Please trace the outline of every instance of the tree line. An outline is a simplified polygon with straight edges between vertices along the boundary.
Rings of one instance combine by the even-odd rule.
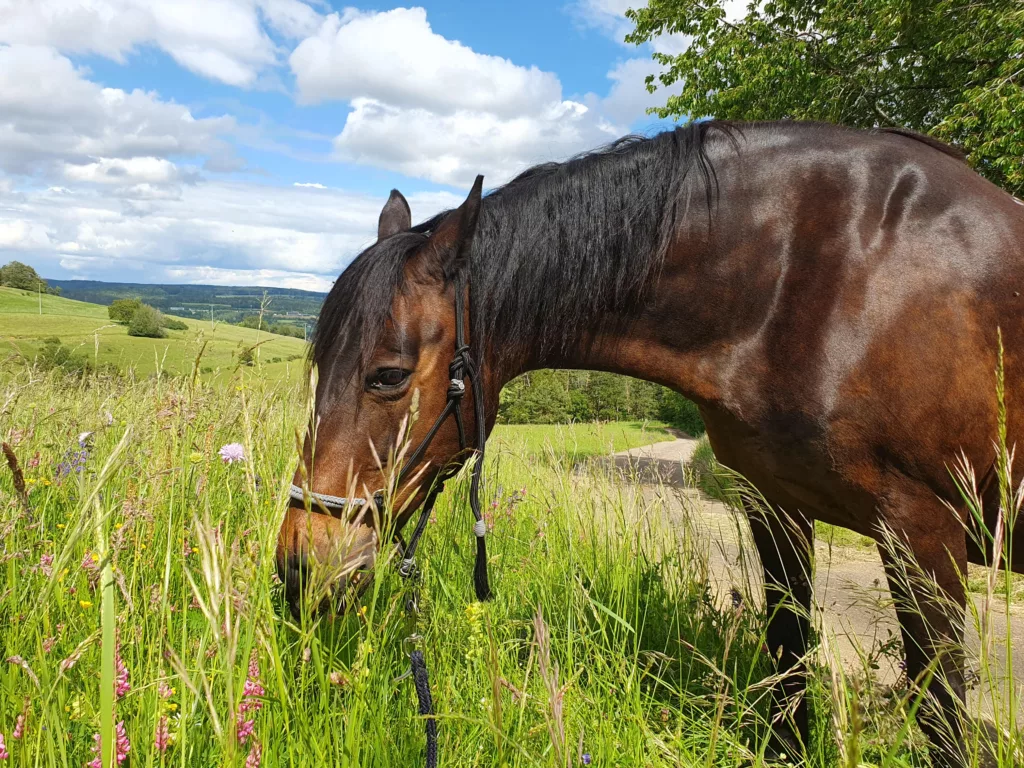
[[[60,295],[62,290],[58,287],[52,287],[48,285],[46,280],[40,277],[34,268],[19,261],[12,261],[0,267],[0,286],[23,290],[36,291],[53,295]]]
[[[703,434],[704,427],[696,406],[674,391],[653,383],[609,373],[584,371],[550,370],[532,371],[515,379],[502,390],[498,414],[498,422],[514,424],[540,423],[545,424],[577,422],[661,420],[692,435]]]

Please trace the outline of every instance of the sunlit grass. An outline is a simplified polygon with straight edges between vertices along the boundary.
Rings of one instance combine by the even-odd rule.
[[[23,508],[8,468],[0,466],[0,650],[9,663],[0,665],[0,725],[14,766],[82,766],[93,759],[94,735],[123,723],[130,749],[125,766],[243,766],[259,749],[262,766],[394,766],[421,764],[425,739],[410,680],[396,681],[407,669],[402,583],[384,561],[360,607],[342,618],[294,621],[284,606],[274,567],[275,539],[294,462],[295,429],[305,422],[305,398],[295,389],[243,374],[225,388],[184,381],[69,380],[17,368],[0,378],[0,437],[10,445],[24,474],[29,508]],[[735,602],[712,591],[708,553],[683,519],[601,471],[574,468],[581,444],[594,453],[664,438],[656,428],[633,426],[585,438],[555,434],[548,449],[539,430],[504,428],[490,448],[484,493],[495,599],[483,605],[473,601],[471,516],[457,481],[443,495],[420,549],[422,614],[418,623],[440,723],[442,766],[550,766],[590,764],[600,766],[758,766],[768,731],[765,717],[770,661],[762,651],[764,619],[757,590],[738,580]],[[909,706],[901,693],[875,693],[861,681],[834,678],[822,654],[809,687],[815,713],[810,765],[837,764],[836,715],[872,705],[857,734],[862,760],[881,765],[924,764],[920,743],[902,733]],[[216,452],[230,441],[245,445],[246,461],[225,465]],[[129,686],[108,709],[102,704],[122,678]],[[12,736],[20,715],[25,715],[20,739]]]

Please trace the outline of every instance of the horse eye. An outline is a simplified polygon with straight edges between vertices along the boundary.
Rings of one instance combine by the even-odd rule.
[[[381,389],[394,388],[402,385],[410,375],[410,372],[402,369],[392,368],[381,368],[372,377],[369,383],[371,388]]]

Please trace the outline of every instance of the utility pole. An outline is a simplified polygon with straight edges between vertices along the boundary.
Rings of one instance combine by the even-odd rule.
[[[39,315],[42,316],[41,293],[41,281],[37,281],[37,292],[39,311]]]

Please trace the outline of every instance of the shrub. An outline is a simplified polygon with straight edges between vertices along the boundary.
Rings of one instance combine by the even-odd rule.
[[[175,330],[182,331],[188,329],[188,325],[179,319],[165,315],[163,318],[163,328],[170,330]]]
[[[659,417],[668,424],[692,436],[697,437],[703,435],[705,431],[705,427],[696,404],[674,391],[666,389],[662,397],[659,412]]]
[[[93,367],[91,361],[84,356],[75,352],[70,348],[62,344],[58,337],[54,336],[46,338],[36,359],[36,363],[45,370],[60,370],[72,376],[82,376],[90,372]]]
[[[135,312],[130,321],[128,329],[128,335],[138,337],[161,338],[165,336],[162,326],[162,316],[156,309],[148,305],[142,304]]]
[[[305,332],[304,328],[290,323],[279,323],[271,326],[271,331],[276,334],[286,336],[302,339],[305,339]]]
[[[130,324],[134,315],[143,305],[140,299],[136,298],[130,298],[126,299],[116,299],[108,308],[108,315],[110,319],[117,323],[126,325]]]

